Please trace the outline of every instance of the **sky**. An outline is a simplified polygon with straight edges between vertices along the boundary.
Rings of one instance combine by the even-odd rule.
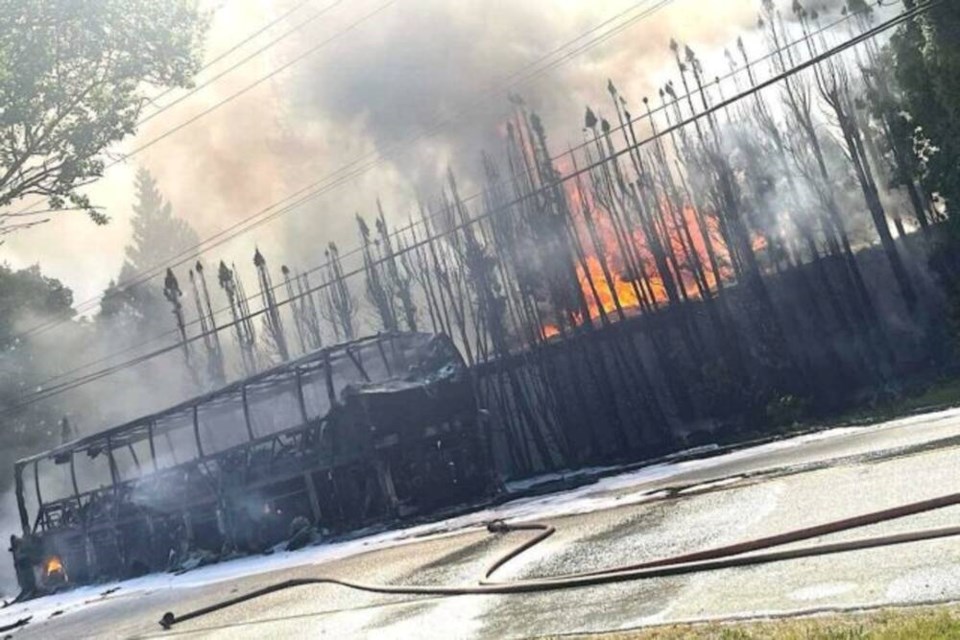
[[[542,115],[556,151],[578,142],[585,105],[608,111],[607,79],[612,79],[626,98],[637,104],[671,77],[670,38],[692,46],[704,59],[708,77],[728,71],[721,50],[755,28],[760,0],[245,0],[207,1],[213,16],[204,58],[209,61],[282,15],[281,21],[198,76],[197,84],[211,83],[148,121],[111,154],[130,152],[287,64],[287,68],[223,106],[114,167],[88,191],[96,204],[104,207],[112,222],[101,228],[79,213],[59,212],[48,224],[10,236],[0,250],[0,259],[18,268],[35,263],[74,290],[77,303],[97,296],[120,271],[131,232],[134,175],[141,165],[153,173],[176,215],[186,220],[207,239],[350,163],[379,158],[379,162],[337,187],[203,255],[205,261],[227,260],[250,270],[253,251],[258,246],[276,271],[281,263],[304,270],[322,263],[324,246],[331,240],[348,249],[358,244],[354,213],[374,216],[378,196],[391,223],[403,225],[416,210],[418,197],[433,198],[449,166],[461,178],[464,192],[470,192],[483,150],[495,154],[502,150],[504,125],[511,111],[504,85]],[[609,20],[594,36],[636,17],[611,37],[530,78],[531,64]],[[210,83],[213,78],[262,47],[264,51]],[[168,104],[185,93],[181,90],[159,97],[157,104]]]

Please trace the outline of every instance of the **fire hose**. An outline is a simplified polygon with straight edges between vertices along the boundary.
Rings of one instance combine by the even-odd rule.
[[[455,586],[434,585],[414,586],[363,583],[322,576],[286,580],[179,615],[167,611],[159,622],[164,628],[273,593],[296,587],[325,584],[379,594],[443,596],[515,594],[548,591],[697,573],[721,569],[752,566],[787,560],[895,545],[960,535],[960,526],[918,530],[902,533],[881,535],[799,548],[753,553],[838,532],[846,531],[960,504],[960,492],[939,497],[906,504],[883,510],[723,546],[595,571],[574,573],[507,582],[494,581],[492,575],[512,560],[551,537],[557,531],[553,526],[535,523],[513,525],[500,520],[489,523],[486,527],[491,534],[536,531],[536,535],[499,556],[489,565],[482,578],[475,585]]]

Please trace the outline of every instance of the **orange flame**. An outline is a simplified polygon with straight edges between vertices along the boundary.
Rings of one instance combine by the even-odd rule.
[[[586,272],[580,264],[577,270],[581,288],[593,318],[599,318],[601,309],[608,314],[615,311],[618,300],[622,309],[631,309],[641,306],[641,297],[645,296],[658,304],[666,303],[668,299],[665,286],[643,231],[638,230],[618,232],[608,214],[593,205],[590,212],[598,240],[595,244],[583,216],[576,217],[576,233],[585,253]],[[717,284],[717,278],[710,269],[710,263],[704,235],[708,234],[715,251],[721,261],[726,262],[715,220],[703,218],[689,205],[675,214],[665,202],[663,210],[667,220],[663,228],[666,232],[664,240],[677,258],[679,272],[670,264],[670,274],[688,297],[698,298],[701,292],[694,271],[694,262],[699,263],[707,289],[714,290]],[[633,264],[647,276],[644,282],[640,273],[630,274],[629,264]],[[579,194],[571,194],[576,205],[591,204],[580,202]],[[721,268],[721,278],[729,277],[728,269]],[[606,263],[608,278],[602,260]]]
[[[577,271],[580,286],[586,300],[591,318],[596,318],[600,316],[600,308],[606,313],[614,312],[618,301],[623,309],[638,307],[641,303],[633,284],[625,280],[621,274],[611,271],[611,279],[607,280],[599,258],[590,254],[586,259],[587,272],[579,265]]]
[[[48,577],[56,575],[65,575],[64,567],[59,556],[54,555],[49,557],[48,557],[44,565],[44,576]]]
[[[576,275],[591,319],[619,314],[618,307],[628,313],[644,304],[662,305],[669,301],[664,279],[668,278],[675,282],[683,297],[698,299],[715,291],[720,283],[730,281],[734,275],[731,258],[723,238],[718,218],[685,202],[679,205],[665,198],[651,211],[644,212],[647,218],[641,225],[631,212],[625,214],[630,220],[617,220],[595,199],[589,176],[563,182],[563,188],[573,223],[574,242],[579,246],[576,258]],[[649,244],[648,231],[654,232],[668,254],[666,273],[662,273]],[[752,234],[752,250],[761,252],[767,249],[767,240],[759,234]],[[548,324],[542,327],[543,339],[549,339],[562,334],[558,325]],[[575,167],[566,156],[555,163],[561,174],[571,173]],[[588,320],[575,313],[573,323],[580,324]],[[525,143],[521,141],[524,152],[531,152]]]
[[[768,248],[768,243],[765,237],[761,235],[757,234],[753,234],[752,245],[752,250],[756,253],[760,253]]]

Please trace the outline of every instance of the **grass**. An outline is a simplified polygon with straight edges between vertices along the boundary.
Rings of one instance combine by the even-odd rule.
[[[791,423],[783,423],[771,431],[784,435],[842,426],[858,426],[884,422],[917,414],[960,406],[960,377],[943,377],[931,380],[911,380],[896,392],[886,397],[877,397],[865,398],[846,411],[816,419],[799,419]],[[764,433],[772,433],[768,428]]]
[[[562,636],[566,640],[573,638],[596,640],[864,640],[954,640],[960,638],[960,606],[955,605],[948,607],[930,607],[906,609],[888,609],[865,613],[835,614],[821,616],[745,622],[686,625],[675,625],[609,633],[578,636]]]
[[[952,377],[943,376],[936,378],[917,378],[906,381],[895,391],[862,398],[847,410],[814,418],[801,415],[772,418],[764,424],[738,430],[720,430],[716,432],[695,432],[686,444],[691,447],[711,443],[740,446],[746,444],[759,443],[774,438],[788,437],[825,429],[844,426],[862,426],[884,422],[925,412],[960,406],[960,376]],[[797,414],[803,413],[798,407]]]
[[[918,388],[908,388],[896,399],[877,403],[872,406],[862,407],[840,417],[840,421],[854,423],[879,419],[884,420],[892,419],[924,410],[948,407],[960,404],[960,378],[947,378],[934,381]]]

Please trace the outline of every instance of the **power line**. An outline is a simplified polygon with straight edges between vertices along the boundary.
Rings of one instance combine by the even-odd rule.
[[[234,44],[204,64],[198,71],[199,74],[230,55],[274,26],[278,24],[297,11],[312,2],[314,0],[303,0],[269,22],[244,38]],[[154,102],[161,99],[177,89],[170,87],[150,100]],[[161,109],[166,109],[169,105],[161,107]]]
[[[235,99],[300,62],[321,49],[351,32],[368,20],[378,15],[399,1],[397,0],[389,0],[377,8],[351,23],[341,30],[298,55],[292,59],[253,82],[223,99],[196,115],[184,121],[147,142],[135,148],[107,165],[104,169],[112,167],[149,148],[173,134],[194,123]]]
[[[61,372],[47,379],[43,384],[47,384],[96,365],[141,348],[146,345],[150,344],[179,333],[179,329],[175,328],[152,337],[147,340],[69,370]],[[438,213],[411,222],[406,225],[391,230],[387,235],[393,238],[422,224],[426,224],[429,220],[440,214]],[[297,274],[299,276],[309,275],[327,268],[333,263],[329,260]],[[340,259],[348,258],[359,253],[363,250],[363,246],[359,245],[348,251],[339,255]],[[212,312],[211,317],[217,317],[231,311],[231,306],[226,306]],[[462,204],[466,204],[481,196],[484,192],[479,192],[461,199]],[[184,328],[190,328],[202,322],[201,318],[197,317],[185,323]],[[258,291],[245,299],[249,302],[263,297],[263,291]],[[286,285],[282,280],[271,286],[266,290],[273,292]],[[216,327],[216,331],[226,328],[233,325],[226,325],[220,327]],[[208,335],[215,332],[211,331]]]
[[[945,0],[931,0],[925,4],[920,5],[810,59],[778,74],[734,96],[690,116],[632,145],[611,153],[606,157],[581,168],[520,196],[505,204],[452,226],[437,234],[398,249],[390,256],[373,260],[372,264],[379,265],[398,256],[420,248],[519,204],[532,197],[540,195],[622,156],[726,108],[738,102],[868,40],[942,4]],[[240,320],[225,324],[213,331],[208,331],[134,359],[39,392],[12,407],[11,412],[94,381],[203,339],[215,332],[228,328],[268,312],[270,308],[266,306]],[[277,303],[276,307],[281,307],[333,285],[328,281]],[[353,277],[364,272],[363,267],[342,274],[344,279]]]
[[[0,220],[17,217],[25,217],[49,213],[55,213],[77,211],[87,211],[90,209],[102,209],[105,207],[96,206],[92,207],[76,207],[54,208],[37,210],[14,212],[0,214]]]
[[[318,19],[344,2],[346,0],[336,0],[315,14],[275,38],[238,61],[169,103],[139,120],[136,125],[141,125],[149,121],[192,96],[260,55],[274,46]],[[318,47],[308,51],[307,55],[311,54],[327,43],[321,43]]]

